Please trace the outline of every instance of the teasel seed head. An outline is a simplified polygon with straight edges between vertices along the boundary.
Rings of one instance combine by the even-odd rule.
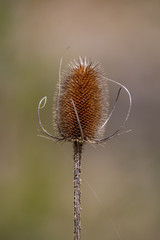
[[[100,127],[104,122],[107,117],[109,105],[108,98],[108,88],[106,78],[104,81],[103,75],[103,71],[98,63],[79,58],[78,61],[71,62],[69,65],[69,69],[63,73],[62,78],[59,83],[57,94],[55,118],[56,124],[60,135],[64,137],[64,139],[68,141],[89,142],[94,142],[94,137],[101,137],[105,128],[103,128],[103,132]]]
[[[93,143],[103,143],[115,137],[127,132],[129,132],[132,130],[120,131],[125,128],[125,126],[130,114],[132,104],[132,100],[131,95],[128,89],[122,84],[114,80],[105,77],[99,63],[90,61],[87,61],[85,57],[83,60],[79,57],[79,60],[70,63],[67,72],[66,70],[61,77],[61,71],[62,59],[61,59],[59,71],[59,82],[56,95],[55,94],[53,117],[54,121],[53,125],[57,133],[55,137],[47,131],[43,126],[40,116],[40,110],[45,106],[47,101],[47,97],[42,98],[39,103],[38,108],[38,118],[41,129],[43,135],[39,135],[39,136],[48,138],[54,140],[60,141],[62,140],[75,142],[83,144],[84,142]],[[120,95],[121,89],[125,90],[128,96],[129,100],[129,105],[127,113],[125,118],[123,122],[118,129],[113,132],[110,136],[104,137],[103,135],[106,128],[107,124],[111,117],[115,109]],[[117,85],[120,87],[118,91],[117,96],[109,114],[108,113],[109,106],[108,87],[108,81]]]

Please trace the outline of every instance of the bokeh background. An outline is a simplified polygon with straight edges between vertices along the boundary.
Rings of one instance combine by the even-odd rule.
[[[0,0],[0,7],[0,239],[5,240],[52,240],[73,239],[73,154],[72,145],[68,143],[58,144],[37,136],[39,127],[37,117],[37,108],[39,100],[44,96],[48,96],[48,103],[41,113],[45,128],[53,134],[52,123],[52,108],[53,98],[58,78],[58,69],[61,56],[63,56],[63,68],[71,60],[80,56],[98,60],[101,64],[107,76],[127,86],[131,92],[133,100],[132,111],[126,129],[132,129],[132,133],[127,133],[108,142],[105,147],[88,145],[84,146],[82,173],[82,239],[93,240],[101,239],[118,240],[122,239],[139,240],[160,239],[160,146],[159,142],[160,104],[160,1],[135,1],[73,0],[46,1],[26,0]],[[123,90],[118,105],[106,132],[106,136],[119,126],[123,120],[128,106],[128,99],[126,94]],[[111,106],[117,92],[117,87],[110,83],[110,98]]]

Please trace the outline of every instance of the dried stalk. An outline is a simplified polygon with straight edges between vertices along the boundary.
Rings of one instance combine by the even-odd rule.
[[[82,143],[80,143],[77,141],[75,141],[74,144],[74,240],[80,240],[81,238],[81,191],[80,187],[81,183],[81,161],[82,147]]]

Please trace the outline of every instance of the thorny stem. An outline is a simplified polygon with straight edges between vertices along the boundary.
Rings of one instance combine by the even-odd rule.
[[[74,144],[74,240],[80,240],[81,238],[81,191],[80,187],[81,183],[81,161],[82,147],[82,143],[75,141]]]

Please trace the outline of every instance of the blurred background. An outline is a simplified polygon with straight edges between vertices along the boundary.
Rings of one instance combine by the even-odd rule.
[[[133,102],[131,114],[125,130],[132,129],[132,132],[120,136],[108,142],[104,147],[84,145],[82,171],[82,239],[93,240],[102,239],[117,240],[121,239],[140,240],[160,239],[160,146],[159,142],[160,132],[159,126],[160,120],[160,16],[160,1],[135,1],[73,0],[46,1],[26,0],[16,1],[0,0],[0,6],[0,239],[5,240],[52,240],[73,239],[73,151],[71,143],[59,144],[37,136],[39,127],[37,116],[37,109],[38,103],[42,97],[47,96],[48,100],[46,107],[41,111],[41,118],[46,129],[54,134],[52,126],[52,112],[53,98],[57,83],[60,58],[63,56],[63,70],[69,61],[80,56],[98,60],[101,64],[107,76],[125,85],[131,91]],[[125,116],[128,106],[128,99],[126,94],[123,90],[116,109],[106,131],[106,137],[120,126]],[[118,88],[113,84],[109,84],[111,106],[116,96]]]

